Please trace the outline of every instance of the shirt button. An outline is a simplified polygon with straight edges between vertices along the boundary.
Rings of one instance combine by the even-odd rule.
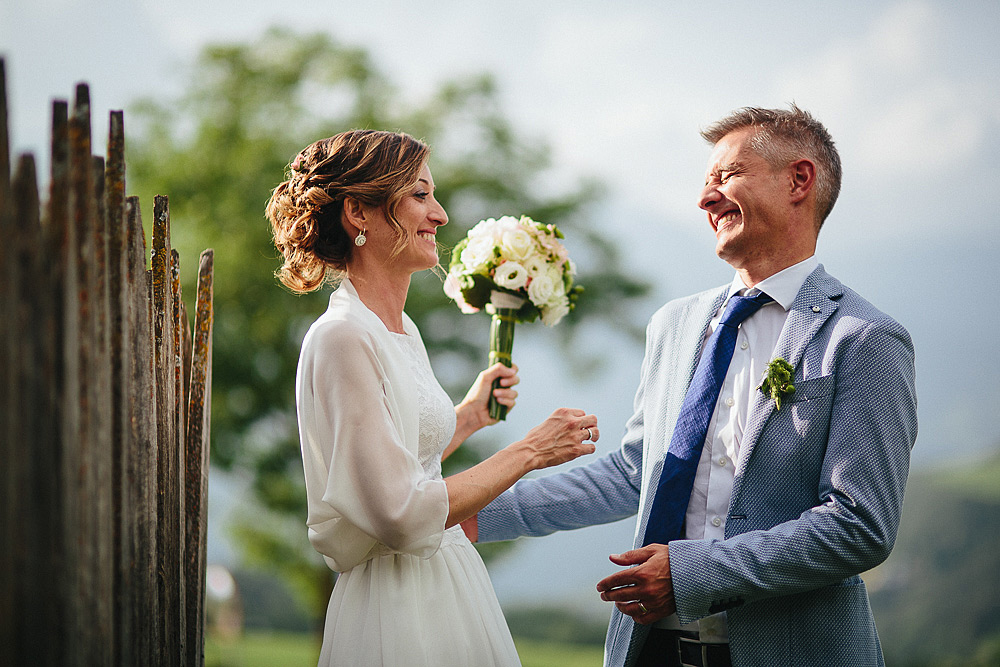
[[[725,405],[728,407],[732,407],[733,406],[735,402],[733,398],[731,397],[727,397],[725,401]]]
[[[718,460],[718,464],[721,466],[725,466],[727,462],[727,457],[723,456],[720,456]]]
[[[711,522],[713,526],[718,527],[721,525],[722,521],[720,517],[717,516],[712,518]]]
[[[742,350],[746,350],[748,347],[748,343],[745,339],[741,344],[741,348]]]

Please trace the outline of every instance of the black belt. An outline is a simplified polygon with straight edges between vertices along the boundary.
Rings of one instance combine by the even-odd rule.
[[[648,636],[635,667],[732,667],[729,645],[724,643],[701,643],[696,632],[653,628]]]

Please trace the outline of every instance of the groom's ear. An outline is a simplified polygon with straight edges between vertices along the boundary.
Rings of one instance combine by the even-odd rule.
[[[802,158],[794,162],[789,166],[790,174],[790,195],[792,203],[797,203],[805,199],[814,188],[816,181],[816,167],[812,160]]]

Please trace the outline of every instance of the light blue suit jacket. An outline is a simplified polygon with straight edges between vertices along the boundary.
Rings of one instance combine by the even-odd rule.
[[[786,358],[795,368],[795,391],[776,411],[774,403],[759,392],[749,412],[723,540],[681,540],[670,542],[670,560],[678,617],[684,623],[726,610],[734,666],[883,665],[882,655],[864,584],[858,575],[882,562],[890,553],[898,526],[911,449],[917,433],[913,346],[905,329],[819,267],[807,278],[790,309],[772,357]],[[728,286],[667,303],[650,319],[640,384],[621,448],[591,464],[546,477],[521,481],[479,513],[480,542],[539,535],[622,519],[639,511],[634,546],[641,545],[656,484],[683,398],[692,377],[709,322],[726,298]],[[614,609],[606,642],[605,665],[633,665],[649,631]]]

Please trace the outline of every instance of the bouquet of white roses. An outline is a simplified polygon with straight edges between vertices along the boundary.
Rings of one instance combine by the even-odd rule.
[[[484,309],[492,315],[490,342],[490,364],[500,361],[510,367],[514,322],[530,322],[540,317],[545,326],[554,326],[573,308],[581,287],[573,285],[575,267],[560,239],[564,236],[554,225],[539,223],[526,216],[517,217],[481,220],[453,250],[444,292],[466,313],[474,313]],[[507,410],[491,399],[490,410],[492,418],[503,419]]]

